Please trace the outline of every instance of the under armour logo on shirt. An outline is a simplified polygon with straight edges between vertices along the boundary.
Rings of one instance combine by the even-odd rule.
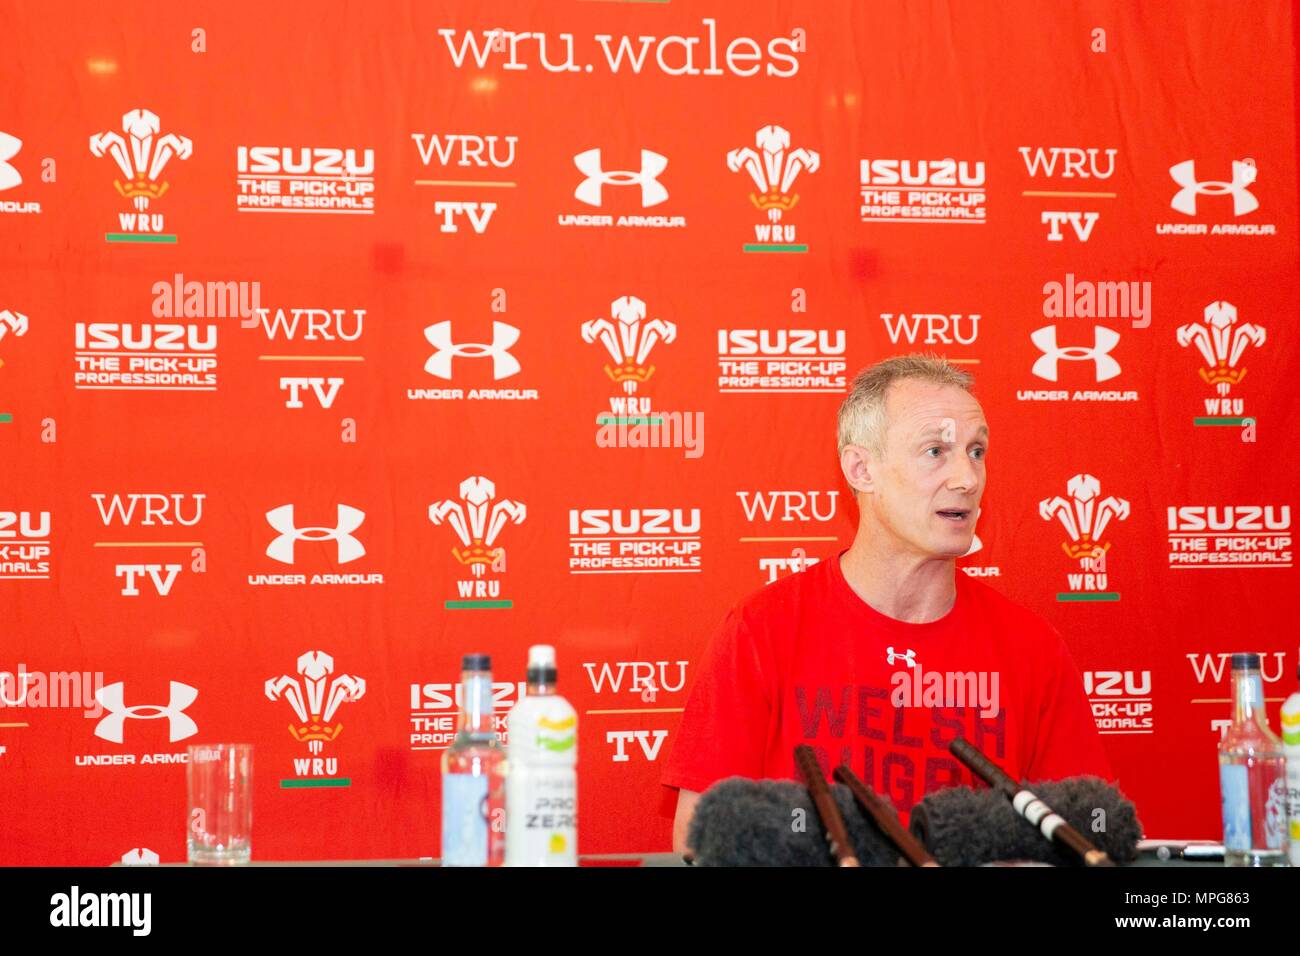
[[[909,649],[903,653],[896,653],[893,647],[889,646],[887,649],[887,658],[890,665],[894,664],[896,659],[901,660],[909,667],[916,667],[915,656],[915,650]]]

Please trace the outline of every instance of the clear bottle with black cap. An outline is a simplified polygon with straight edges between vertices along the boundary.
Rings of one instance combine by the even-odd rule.
[[[491,659],[487,654],[465,654],[462,660],[461,703],[457,735],[442,756],[442,800],[441,861],[443,866],[501,866],[504,861],[505,828],[504,783],[506,752],[495,731],[494,722]]]
[[[1286,769],[1282,744],[1269,728],[1266,717],[1259,655],[1255,653],[1234,653],[1232,657],[1233,721],[1218,747],[1224,832],[1225,866],[1287,866],[1288,862]]]

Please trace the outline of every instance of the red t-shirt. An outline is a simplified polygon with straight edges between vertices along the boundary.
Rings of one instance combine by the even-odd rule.
[[[958,570],[955,606],[941,619],[920,625],[898,621],[876,611],[850,590],[837,555],[764,587],[732,609],[701,662],[661,783],[698,792],[727,777],[799,779],[792,756],[796,744],[809,743],[827,768],[846,763],[869,786],[891,799],[906,825],[909,808],[928,792],[956,785],[984,786],[947,751],[946,744],[960,733],[1017,780],[1042,780],[1089,774],[1112,778],[1078,672],[1060,635],[1047,621]]]

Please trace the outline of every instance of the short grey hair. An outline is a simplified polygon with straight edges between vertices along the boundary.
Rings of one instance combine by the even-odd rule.
[[[847,445],[863,445],[876,455],[882,454],[886,427],[885,410],[888,388],[901,380],[916,379],[942,386],[950,386],[971,392],[974,382],[973,376],[936,355],[915,353],[886,359],[860,371],[854,378],[839,409],[837,421],[838,449],[841,453]]]

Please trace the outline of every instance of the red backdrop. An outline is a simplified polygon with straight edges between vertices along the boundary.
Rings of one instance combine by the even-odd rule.
[[[971,368],[993,432],[980,544],[962,566],[1048,618],[1064,634],[1085,677],[1119,779],[1153,836],[1212,837],[1219,833],[1215,722],[1228,715],[1227,653],[1263,652],[1270,717],[1294,683],[1292,524],[1294,499],[1296,192],[1292,7],[1286,3],[713,3],[431,3],[0,6],[0,362],[0,671],[37,673],[21,706],[0,707],[0,863],[110,863],[135,847],[183,860],[186,744],[237,739],[257,746],[254,856],[265,859],[420,857],[438,853],[438,768],[462,652],[492,653],[503,711],[514,700],[530,642],[557,644],[563,690],[580,710],[581,851],[666,850],[670,807],[657,784],[702,647],[729,605],[766,581],[847,546],[857,517],[838,474],[832,424],[846,375],[888,355],[931,349]],[[597,418],[677,422],[691,423],[685,447],[600,447]],[[41,682],[71,672],[102,675],[109,710],[42,706]],[[259,309],[247,323],[204,296],[168,304],[175,282],[257,284]],[[286,685],[343,689],[342,674],[364,681],[330,706],[294,711]],[[1071,306],[1054,312],[1049,283],[1061,283]]]

